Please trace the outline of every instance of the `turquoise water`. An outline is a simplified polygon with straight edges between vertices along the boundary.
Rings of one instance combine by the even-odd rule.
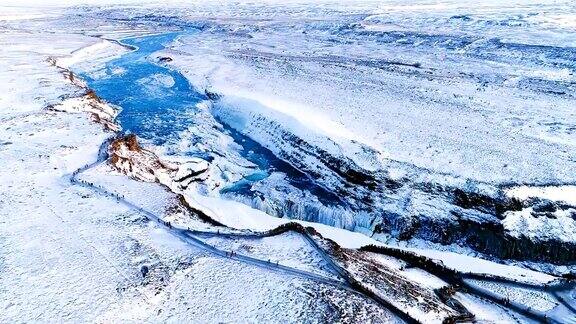
[[[174,144],[181,140],[180,134],[195,122],[194,117],[197,110],[196,106],[200,101],[208,100],[207,96],[196,89],[179,72],[158,64],[149,58],[150,54],[163,49],[183,33],[192,33],[196,31],[185,31],[122,39],[122,43],[136,49],[107,63],[103,72],[81,75],[92,89],[103,99],[122,108],[117,118],[124,132],[133,133],[155,145]],[[258,170],[241,180],[223,189],[223,192],[231,192],[249,196],[254,193],[250,190],[252,183],[266,178],[271,172],[278,171],[285,173],[294,187],[311,192],[327,205],[341,201],[335,195],[321,188],[304,174],[278,158],[268,150],[244,135],[224,125],[224,132],[231,136],[240,147],[239,152],[245,158],[258,166]],[[210,152],[199,152],[191,150],[177,153],[212,160]]]

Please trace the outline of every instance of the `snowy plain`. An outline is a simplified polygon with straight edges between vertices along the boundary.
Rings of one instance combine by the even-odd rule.
[[[123,109],[95,99],[77,73],[100,79],[127,72],[120,69],[108,70],[106,65],[132,50],[119,44],[125,39],[196,27],[199,31],[179,37],[145,59],[171,58],[165,65],[183,74],[196,90],[221,97],[214,103],[201,102],[198,107],[199,122],[178,135],[181,142],[154,145],[154,140],[143,138],[143,146],[168,164],[183,166],[177,171],[158,169],[147,175],[150,160],[126,149],[129,170],[104,162],[82,173],[79,179],[115,192],[179,226],[210,231],[219,230],[180,205],[179,193],[191,207],[234,231],[263,232],[293,221],[274,212],[273,204],[256,208],[244,199],[224,194],[219,189],[248,177],[257,164],[241,153],[231,130],[218,128],[222,123],[289,161],[299,147],[275,147],[287,133],[368,171],[384,170],[394,179],[411,178],[412,183],[470,184],[491,190],[505,184],[529,185],[507,191],[508,196],[527,201],[536,198],[569,204],[551,217],[533,217],[534,205],[505,215],[507,231],[528,234],[518,223],[527,223],[535,238],[548,237],[574,243],[571,187],[536,188],[531,185],[573,184],[572,127],[574,87],[570,14],[575,8],[567,2],[518,1],[503,7],[496,2],[434,5],[427,2],[411,5],[370,2],[340,4],[268,3],[218,4],[203,2],[170,5],[51,8],[38,9],[10,7],[0,17],[2,76],[0,158],[4,162],[0,198],[0,297],[1,321],[58,321],[323,322],[402,322],[399,313],[368,296],[214,255],[180,240],[168,229],[113,198],[69,182],[74,170],[98,160],[101,143],[117,134],[107,122]],[[349,211],[330,214],[336,227],[295,218],[341,248],[349,275],[391,305],[409,310],[412,320],[441,322],[459,311],[452,302],[430,309],[440,289],[453,286],[428,269],[420,269],[398,258],[356,250],[367,245],[390,247],[424,256],[451,271],[497,278],[505,283],[482,283],[495,293],[529,307],[524,313],[468,291],[458,291],[452,296],[478,320],[511,322],[543,319],[533,308],[568,323],[575,318],[555,297],[536,288],[520,290],[514,284],[572,286],[555,275],[571,272],[573,264],[524,263],[487,257],[463,246],[440,246],[417,238],[407,243],[383,233],[374,236],[369,225],[347,226],[358,214]],[[208,244],[276,261],[294,268],[334,277],[325,259],[296,232],[255,240],[208,238]],[[486,44],[474,39],[457,47],[454,38],[442,39],[446,28],[529,45],[521,50],[499,45],[504,54],[490,60],[465,53]],[[252,188],[277,199],[296,192],[292,184],[275,186],[284,177],[270,171],[268,182],[253,183]],[[174,88],[171,75],[154,74],[140,83],[152,90]],[[181,153],[192,147],[225,151],[209,163]],[[560,54],[552,59],[530,46],[553,46]],[[442,40],[430,41],[420,30],[432,26]],[[177,180],[193,172],[205,173],[184,186]],[[512,35],[505,31],[518,23],[527,33]],[[418,290],[406,291],[388,280],[399,280]],[[479,56],[503,54],[490,47]],[[446,207],[431,197],[432,210]],[[349,264],[349,256],[358,256],[362,262]],[[303,192],[295,201],[311,198]],[[313,167],[316,159],[303,159]]]
[[[92,108],[81,100],[74,100],[75,106],[68,113],[46,109],[66,98],[81,96],[85,90],[70,82],[66,75],[46,61],[49,57],[69,55],[79,49],[102,42],[97,38],[38,28],[38,22],[30,22],[30,29],[2,30],[2,76],[9,82],[3,82],[1,143],[2,179],[0,198],[1,229],[0,240],[0,322],[35,322],[180,321],[204,322],[245,321],[285,322],[290,321],[331,321],[344,318],[373,322],[393,321],[395,317],[388,311],[361,297],[329,287],[220,258],[190,247],[135,212],[114,200],[70,183],[69,177],[74,170],[96,160],[101,143],[114,134],[91,120],[88,111]],[[159,195],[164,189],[136,184],[135,192],[140,193],[140,201],[152,201],[157,206],[170,206],[171,201]],[[90,53],[91,63],[122,52]],[[28,19],[32,9],[27,8],[21,19]],[[147,276],[142,276],[142,265],[149,268]],[[61,13],[59,9],[49,13],[55,18]],[[13,16],[10,21],[23,22]]]

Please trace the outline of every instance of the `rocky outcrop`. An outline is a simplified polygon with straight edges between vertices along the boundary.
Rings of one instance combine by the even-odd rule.
[[[133,178],[147,182],[158,182],[160,177],[167,177],[178,169],[177,165],[162,162],[154,153],[141,147],[138,142],[137,137],[133,134],[117,138],[110,144],[109,151],[109,162],[116,170]]]
[[[158,60],[158,62],[162,63],[166,63],[171,62],[174,60],[170,57],[159,57]]]
[[[184,187],[192,181],[197,181],[205,179],[206,173],[209,167],[209,163],[205,160],[198,158],[191,158],[190,160],[180,165],[174,177],[174,181],[181,183]],[[204,175],[203,178],[199,176]]]
[[[114,132],[120,131],[119,125],[115,123],[115,118],[117,114],[117,110],[103,101],[92,91],[88,90],[86,93],[78,97],[70,98],[66,99],[58,104],[47,107],[48,110],[72,113],[88,113],[93,122],[101,124],[107,130]]]
[[[294,126],[294,120],[274,112],[267,112],[266,107],[259,109],[250,108],[258,102],[246,102],[233,99],[206,90],[206,96],[215,102],[211,111],[224,123],[263,145],[281,159],[299,171],[308,175],[315,183],[341,200],[335,202],[328,213],[319,214],[298,208],[294,214],[292,203],[288,198],[282,201],[252,196],[247,204],[266,212],[280,210],[279,216],[298,214],[295,218],[315,222],[320,221],[328,225],[345,224],[348,229],[362,228],[372,230],[374,234],[385,233],[401,240],[422,239],[443,244],[458,244],[495,257],[558,263],[576,263],[575,238],[561,240],[551,235],[539,235],[545,227],[532,237],[517,235],[505,226],[505,219],[511,213],[518,212],[532,204],[509,196],[499,187],[433,171],[410,164],[383,158],[374,149],[354,141],[345,145],[325,135]],[[535,208],[535,215],[551,216],[550,207]],[[348,216],[344,222],[333,218]],[[330,211],[338,210],[337,214]]]
[[[135,134],[130,134],[119,138],[112,141],[109,148],[109,162],[117,171],[139,180],[149,182],[159,182],[169,187],[175,185],[180,189],[185,189],[189,186],[191,182],[205,180],[206,174],[209,168],[209,163],[203,159],[197,158],[191,158],[183,162],[167,161],[162,160],[153,152],[142,147],[139,143]]]
[[[76,77],[74,73],[68,69],[58,66],[58,62],[54,57],[49,57],[46,62],[59,68],[64,78],[69,82],[84,92],[84,93],[77,97],[69,98],[62,101],[61,103],[47,107],[47,109],[54,111],[59,111],[73,113],[77,113],[84,112],[89,113],[91,120],[95,122],[103,125],[105,129],[116,133],[120,128],[118,124],[116,124],[115,119],[118,113],[118,109],[103,101],[93,90],[89,88],[81,78]]]

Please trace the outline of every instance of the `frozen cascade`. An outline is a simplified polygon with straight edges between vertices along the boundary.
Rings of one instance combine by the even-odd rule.
[[[217,161],[210,162],[236,175],[229,178],[230,174],[219,175],[226,189],[221,194],[225,197],[239,201],[274,216],[306,220],[343,228],[371,233],[371,227],[374,216],[350,210],[338,196],[318,186],[313,179],[277,157],[276,152],[270,151],[259,141],[261,137],[247,136],[240,125],[245,121],[241,114],[232,119],[226,117],[223,123],[214,119],[212,105],[202,93],[191,86],[179,72],[157,64],[153,53],[178,38],[182,33],[167,34],[125,39],[123,43],[137,47],[137,50],[109,62],[103,71],[82,71],[82,75],[95,90],[106,100],[123,108],[118,118],[125,131],[137,134],[146,142],[157,146],[169,154],[209,157]],[[258,168],[249,175],[246,168],[238,165],[250,165]],[[252,110],[260,107],[251,102],[246,102]],[[113,72],[119,69],[125,70],[121,75]],[[253,195],[252,190],[259,190],[259,195]],[[298,127],[298,122],[290,121],[294,127]],[[235,183],[235,179],[240,176],[241,180]],[[187,30],[184,34],[196,32]],[[171,119],[171,124],[163,121]]]
[[[259,210],[263,211],[270,215],[277,217],[294,219],[318,223],[363,233],[372,234],[371,224],[374,222],[375,216],[363,211],[359,212],[352,211],[336,206],[326,206],[318,201],[302,199],[296,201],[288,199],[278,200],[260,195],[253,197],[229,193],[224,195],[225,198],[240,202]]]
[[[124,108],[118,118],[124,129],[163,149],[167,154],[202,158],[212,165],[208,182],[199,185],[199,192],[225,196],[277,216],[308,220],[368,233],[389,233],[400,239],[421,238],[444,244],[462,244],[497,256],[530,258],[573,259],[572,249],[576,249],[571,232],[566,235],[572,245],[566,250],[566,243],[547,236],[527,239],[510,232],[502,221],[509,213],[522,211],[524,207],[520,201],[508,198],[497,186],[474,181],[471,187],[465,177],[437,171],[401,160],[389,159],[361,135],[364,125],[337,123],[332,110],[328,115],[292,105],[291,102],[228,86],[226,82],[214,83],[202,76],[202,82],[196,82],[193,73],[200,73],[213,62],[204,55],[180,55],[172,51],[180,45],[192,42],[197,46],[196,37],[202,33],[202,44],[210,44],[210,36],[203,29],[125,39],[124,42],[138,49],[109,62],[104,70],[81,73],[93,89],[107,101]],[[421,66],[405,62],[393,62],[358,59],[353,61],[363,70],[384,65],[400,66],[403,71],[420,75]],[[420,140],[401,148],[386,145],[386,150],[393,150],[398,153],[407,152],[426,143],[426,129],[421,128]],[[275,173],[285,173],[288,183],[279,187],[271,179]],[[330,103],[335,97],[314,93],[313,100]],[[182,69],[178,64],[196,64],[184,60],[201,60],[197,69]],[[393,135],[402,124],[393,119],[388,131]],[[229,76],[229,62],[219,62],[224,76]],[[306,95],[306,91],[297,87],[291,93],[298,96]],[[387,124],[390,120],[373,116],[368,119]],[[366,91],[362,97],[378,95],[380,91]],[[516,242],[508,249],[499,248],[508,242]],[[564,233],[567,227],[557,226],[555,230]],[[320,60],[336,60],[340,58],[328,56]],[[507,170],[499,165],[490,165],[500,170]],[[557,169],[557,164],[547,164],[550,168]],[[432,161],[445,161],[439,156]],[[410,134],[414,128],[407,124]],[[531,156],[538,159],[545,154]],[[269,188],[260,188],[268,182]],[[258,80],[264,76],[249,79]],[[503,149],[497,152],[511,152]]]

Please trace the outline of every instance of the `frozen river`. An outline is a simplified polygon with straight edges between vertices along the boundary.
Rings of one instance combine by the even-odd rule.
[[[337,7],[275,6],[258,8],[258,16],[239,20],[229,15],[235,8],[200,7],[197,11],[176,9],[143,15],[146,23],[172,27],[180,32],[131,38],[114,37],[138,49],[109,62],[104,69],[83,73],[89,84],[104,99],[123,108],[118,118],[125,132],[135,133],[166,156],[201,158],[211,163],[210,174],[193,188],[202,194],[236,200],[274,216],[306,220],[354,230],[379,237],[407,239],[418,238],[446,244],[457,243],[500,256],[536,258],[572,258],[559,246],[574,241],[572,207],[558,202],[552,219],[537,217],[549,202],[529,199],[513,200],[503,190],[512,185],[572,185],[576,160],[574,156],[574,38],[566,26],[550,26],[552,17],[566,7],[536,3],[524,6],[496,6],[450,5],[427,12],[427,5],[380,7],[350,6],[346,13]],[[546,257],[539,250],[549,245],[558,252]],[[123,12],[110,9],[106,14],[122,21]],[[518,240],[518,246],[503,244],[509,240]]]
[[[198,105],[209,100],[208,95],[195,89],[180,72],[160,64],[168,58],[159,58],[152,56],[156,52],[163,49],[180,37],[197,33],[196,29],[184,31],[121,39],[121,43],[134,49],[133,50],[107,63],[105,67],[96,73],[80,73],[92,89],[103,99],[122,108],[117,118],[124,132],[136,134],[148,142],[161,147],[166,144],[167,153],[202,158],[212,163],[215,153],[207,149],[197,149],[194,145],[184,146],[179,142],[200,141],[202,134],[188,134],[189,138],[182,134],[194,124],[211,122],[219,136],[225,136],[234,142],[234,148],[237,153],[251,163],[252,171],[237,181],[233,181],[221,189],[221,193],[232,193],[251,196],[250,186],[254,183],[267,178],[276,171],[286,175],[289,183],[296,188],[313,193],[315,197],[328,205],[341,203],[340,198],[317,185],[308,176],[277,157],[271,152],[240,132],[216,121],[197,118],[202,112]],[[217,146],[217,142],[207,144]]]

